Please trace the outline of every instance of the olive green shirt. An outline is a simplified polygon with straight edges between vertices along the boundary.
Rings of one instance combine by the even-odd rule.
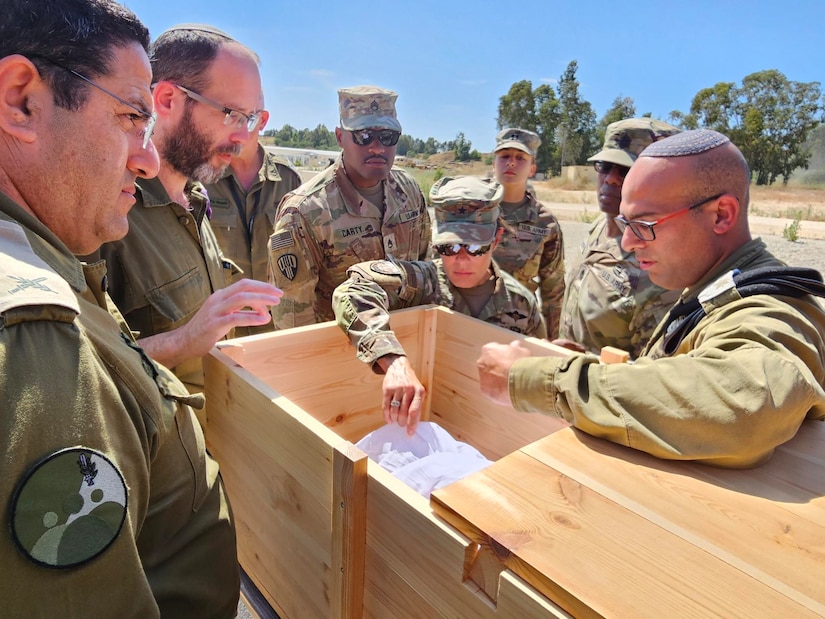
[[[390,354],[406,354],[390,328],[390,311],[426,304],[437,304],[518,333],[541,338],[546,338],[546,328],[535,296],[510,275],[502,271],[492,261],[492,274],[494,285],[479,312],[473,313],[462,291],[454,286],[446,275],[441,258],[433,261],[400,261],[392,260],[364,262],[349,269],[349,278],[334,290],[333,306],[339,327],[348,335],[357,352],[358,359],[373,365],[380,357]]]
[[[98,254],[106,260],[108,272],[108,292],[138,338],[169,332],[187,323],[213,292],[225,287],[238,268],[222,254],[208,219],[208,197],[200,184],[189,186],[191,211],[171,200],[159,179],[137,179],[136,203],[128,214],[129,230],[124,239],[104,244]],[[203,391],[202,360],[198,358],[185,361],[172,369],[191,391]]]
[[[104,291],[105,272],[101,264],[84,268],[60,241],[34,217],[0,193],[0,435],[2,526],[0,530],[0,597],[3,617],[234,617],[237,608],[239,588],[234,526],[216,463],[206,454],[201,431],[189,403],[202,405],[202,395],[191,395],[167,369],[157,365],[135,344],[126,325]]]
[[[335,287],[347,279],[347,268],[362,261],[383,259],[389,256],[402,260],[425,260],[429,254],[431,237],[430,218],[420,189],[414,178],[401,169],[392,168],[388,177],[380,183],[382,203],[377,205],[362,197],[347,176],[343,161],[340,157],[337,162],[285,197],[279,209],[274,231],[269,243],[269,264],[270,282],[285,291],[281,302],[271,310],[276,329],[282,329],[333,320],[332,294]]]
[[[564,358],[533,357],[516,361],[509,374],[510,397],[516,410],[557,415],[583,431],[663,458],[701,461],[720,466],[741,468],[755,466],[769,458],[777,446],[792,438],[805,418],[825,418],[825,312],[817,299],[809,296],[797,298],[756,295],[717,303],[714,299],[702,304],[708,313],[670,356],[663,354],[663,322],[658,326],[642,355],[632,364],[600,365],[596,355],[576,353]],[[700,283],[682,293],[683,302],[695,298],[710,284],[733,269],[744,271],[758,267],[782,265],[758,239],[746,243]]]
[[[224,254],[243,270],[234,277],[235,281],[244,277],[266,282],[268,263],[268,240],[272,232],[279,204],[285,195],[300,186],[301,178],[285,159],[280,158],[259,145],[259,149],[263,151],[263,163],[257,179],[246,192],[230,166],[218,182],[206,186],[212,209],[211,226],[220,247]],[[259,327],[239,327],[234,330],[237,337],[273,331],[274,325],[270,323]]]

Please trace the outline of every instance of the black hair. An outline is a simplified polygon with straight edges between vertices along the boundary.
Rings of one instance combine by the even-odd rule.
[[[150,39],[148,30],[132,11],[112,0],[3,0],[0,12],[0,59],[15,54],[26,56],[35,64],[42,77],[50,84],[56,106],[77,111],[84,103],[90,86],[69,73],[66,67],[90,78],[107,74],[111,69],[115,49],[137,43],[148,52]]]

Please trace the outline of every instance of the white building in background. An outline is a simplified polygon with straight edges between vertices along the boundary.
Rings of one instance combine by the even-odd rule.
[[[317,150],[274,146],[264,146],[268,151],[272,153],[288,160],[291,165],[298,167],[321,168],[325,168],[339,156],[340,151]]]

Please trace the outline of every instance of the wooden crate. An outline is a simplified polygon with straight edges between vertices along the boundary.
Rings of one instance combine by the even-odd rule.
[[[494,569],[495,583],[486,582],[478,544],[434,514],[429,501],[380,468],[352,444],[383,424],[380,409],[382,379],[357,359],[346,337],[333,322],[224,342],[205,359],[207,408],[206,435],[210,452],[219,461],[237,522],[240,563],[271,605],[285,619],[344,617],[434,617],[513,618],[566,616],[560,608],[508,569]],[[483,323],[440,307],[424,307],[393,313],[392,325],[428,393],[422,418],[437,422],[458,439],[472,444],[494,461],[567,425],[548,416],[520,414],[493,404],[479,393],[475,363],[484,342],[520,339],[538,355],[565,355],[563,348]]]

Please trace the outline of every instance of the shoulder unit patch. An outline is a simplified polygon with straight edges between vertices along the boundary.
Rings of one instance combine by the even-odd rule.
[[[127,490],[123,476],[110,460],[97,451],[81,447],[62,449],[44,458],[27,471],[16,487],[11,503],[9,517],[12,536],[21,553],[35,563],[52,568],[72,568],[83,564],[102,554],[120,534],[127,512]]]

